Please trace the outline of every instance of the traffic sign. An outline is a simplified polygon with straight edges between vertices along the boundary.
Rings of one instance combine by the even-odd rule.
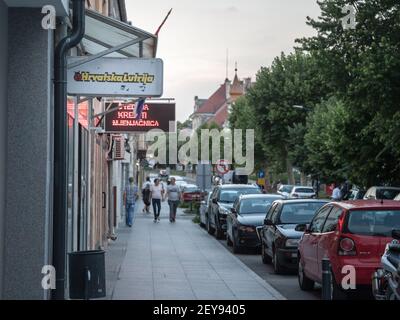
[[[222,160],[218,160],[216,166],[216,170],[219,174],[223,175],[229,172],[229,164],[227,160],[221,159]]]

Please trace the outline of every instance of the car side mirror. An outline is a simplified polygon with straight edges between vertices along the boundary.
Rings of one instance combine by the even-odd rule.
[[[215,199],[212,199],[212,203],[217,204],[217,199],[213,198]]]
[[[231,208],[231,211],[233,214],[237,214],[237,212],[235,208]]]
[[[392,237],[397,240],[400,240],[400,230],[392,230]]]
[[[271,221],[273,220],[268,219],[264,219],[264,225],[268,226],[272,226],[275,224]]]

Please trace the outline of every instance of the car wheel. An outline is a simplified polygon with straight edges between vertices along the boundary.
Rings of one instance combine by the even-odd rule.
[[[221,240],[225,239],[225,235],[223,230],[218,227],[217,226],[216,233],[216,239]]]
[[[343,291],[337,283],[336,281],[333,273],[331,269],[330,273],[331,279],[331,300],[346,300],[347,298],[347,293]]]
[[[226,236],[227,240],[227,244],[230,248],[233,244],[233,243],[229,236],[228,232]]]
[[[233,246],[233,253],[236,254],[240,253],[241,252],[241,248],[237,243],[235,236],[233,234],[233,240],[232,238]]]
[[[208,234],[213,235],[215,231],[214,228],[211,227],[210,218],[209,216],[207,219],[207,230]]]
[[[276,250],[273,250],[273,258],[272,260],[274,271],[276,274],[280,274],[284,272],[284,270],[283,266],[282,266],[278,256]]]
[[[261,252],[262,262],[265,264],[270,264],[272,260],[271,257],[270,258],[266,252],[266,250],[264,242],[262,240],[261,248]]]
[[[386,293],[386,300],[393,301],[397,300],[397,297],[395,293],[390,286],[391,285],[388,285]]]
[[[306,291],[310,291],[314,289],[314,286],[315,282],[307,277],[304,272],[303,266],[301,262],[300,256],[299,255],[298,278],[298,282],[301,290]]]

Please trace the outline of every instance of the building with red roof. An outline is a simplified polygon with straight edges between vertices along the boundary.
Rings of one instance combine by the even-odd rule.
[[[207,99],[199,99],[196,95],[195,100],[194,112],[190,117],[193,123],[193,129],[196,130],[204,124],[209,124],[214,123],[222,128],[227,126],[230,107],[240,96],[244,95],[251,85],[251,78],[247,78],[242,81],[238,79],[237,71],[237,67],[235,70],[235,76],[232,82],[228,79],[225,79],[224,83]]]

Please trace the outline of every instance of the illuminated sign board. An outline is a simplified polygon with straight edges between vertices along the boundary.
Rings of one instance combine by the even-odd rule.
[[[105,105],[107,109],[117,109],[107,114],[105,118],[105,132],[112,132],[126,133],[135,132],[147,132],[153,129],[159,129],[169,133],[169,126],[170,122],[175,122],[175,103],[145,103],[140,117],[139,118],[136,112],[136,104],[127,104],[114,103]]]
[[[69,67],[67,75],[67,90],[69,95],[89,96],[98,97],[161,97],[163,92],[163,61],[159,59],[129,58],[101,58],[73,67]],[[85,58],[80,57],[68,57],[68,65],[75,64]]]

